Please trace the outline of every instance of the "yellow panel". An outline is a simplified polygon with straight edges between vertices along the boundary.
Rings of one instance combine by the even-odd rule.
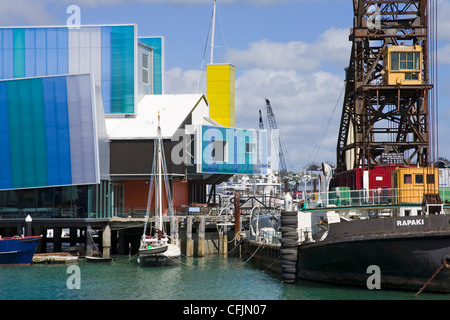
[[[383,53],[383,83],[390,85],[413,85],[422,84],[422,73],[423,67],[422,62],[423,60],[422,47],[418,45],[411,46],[403,45],[397,46],[391,46],[386,49]],[[409,53],[419,53],[420,55],[419,64],[420,62],[419,70],[415,70],[407,71],[401,69],[399,70],[392,70],[391,61],[391,54],[396,52]],[[407,79],[406,75],[410,74],[413,73],[418,73],[418,80],[413,80]]]
[[[235,70],[234,66],[227,64],[219,64],[217,65],[207,65],[207,99],[209,103],[210,111],[210,117],[214,120],[225,126],[234,126],[235,120]]]
[[[423,193],[439,193],[438,180],[438,168],[396,168],[395,173],[396,186],[398,189],[398,203],[421,203],[423,199]],[[434,183],[427,183],[427,175],[434,175]],[[422,179],[423,183],[416,183],[416,176],[422,175]],[[410,183],[405,183],[405,175],[410,175]]]

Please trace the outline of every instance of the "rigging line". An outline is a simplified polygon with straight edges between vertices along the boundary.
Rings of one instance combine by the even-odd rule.
[[[436,69],[436,80],[435,91],[436,97],[435,106],[436,124],[435,122],[436,128],[436,154],[438,158],[439,156],[439,104],[438,83],[438,47],[437,43],[438,37],[438,7],[437,9],[438,4],[437,0],[435,0],[435,30],[436,38],[435,42],[436,48],[436,55],[435,59]]]
[[[318,146],[317,147],[315,155],[314,154],[313,162],[315,161],[318,153],[320,149],[323,142],[325,136],[330,124],[336,109],[342,97],[343,93],[345,89],[345,84],[340,94],[338,100],[337,100],[331,115],[329,119],[326,127],[323,133],[322,137]],[[309,158],[308,161],[309,163]]]
[[[222,37],[224,43],[225,51],[226,61],[230,61],[229,58],[228,54],[228,50],[224,33],[224,30],[221,15],[218,6],[218,1],[216,4],[216,12],[217,12],[219,16],[219,20],[221,29]]]
[[[149,188],[149,193],[147,203],[146,213],[145,220],[143,235],[144,238],[145,234],[147,227],[149,217],[151,202],[153,195],[154,174],[154,165],[155,161],[153,161],[152,164],[150,179]],[[157,143],[155,143],[154,146],[154,156],[156,153],[156,149]]]

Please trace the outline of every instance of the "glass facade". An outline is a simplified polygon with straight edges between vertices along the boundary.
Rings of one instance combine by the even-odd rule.
[[[267,138],[267,132],[264,130],[246,130],[233,128],[204,126],[196,127],[196,143],[201,146],[201,154],[196,154],[196,162],[198,166],[198,171],[204,173],[243,174],[267,174],[268,167]]]
[[[164,94],[163,81],[164,65],[163,61],[164,49],[164,37],[141,37],[137,40],[141,43],[153,49],[153,57],[152,61],[153,65],[152,67],[153,71],[153,77],[152,81],[153,85],[153,94]]]
[[[2,152],[0,159],[0,189],[11,189],[66,185],[100,183],[100,177],[97,134],[97,127],[93,97],[93,83],[92,76],[88,74],[33,78],[27,78],[0,81],[0,148]]]
[[[120,214],[124,210],[116,206],[115,210],[111,210],[111,203],[115,197],[114,192],[118,193],[117,197],[119,200],[122,196],[119,186],[114,186],[108,181],[101,181],[101,184],[41,188],[0,191],[0,218],[25,218],[28,214],[35,218],[109,218]]]
[[[28,77],[85,73],[94,73],[96,84],[101,88],[105,113],[134,113],[135,97],[135,74],[136,70],[135,53],[137,44],[136,37],[136,27],[132,25],[83,27],[79,29],[69,29],[65,27],[31,28],[0,28],[0,79],[8,79]]]

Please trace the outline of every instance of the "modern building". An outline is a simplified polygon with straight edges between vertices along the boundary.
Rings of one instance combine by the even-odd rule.
[[[141,217],[146,207],[158,113],[160,113],[162,133],[174,204],[177,211],[181,213],[192,204],[207,204],[207,186],[221,183],[235,174],[267,174],[267,132],[263,130],[241,129],[234,128],[234,67],[230,66],[209,78],[221,86],[228,86],[217,101],[218,91],[211,93],[212,106],[204,94],[164,94],[164,37],[138,37],[137,25],[93,25],[70,29],[66,26],[50,27],[0,27],[0,146],[2,153],[0,160],[0,234],[19,231],[21,223],[28,214],[35,220],[46,219],[41,228],[81,226],[75,221],[102,228],[114,217]],[[2,227],[10,226],[18,227],[2,231]]]

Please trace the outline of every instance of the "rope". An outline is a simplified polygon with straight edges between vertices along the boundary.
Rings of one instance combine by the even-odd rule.
[[[444,262],[436,271],[432,276],[422,287],[415,295],[417,297],[429,284],[438,274],[442,269],[446,266],[447,262]]]
[[[262,245],[264,243],[261,242],[258,247],[255,251],[244,263],[244,264],[248,262],[256,253]]]

